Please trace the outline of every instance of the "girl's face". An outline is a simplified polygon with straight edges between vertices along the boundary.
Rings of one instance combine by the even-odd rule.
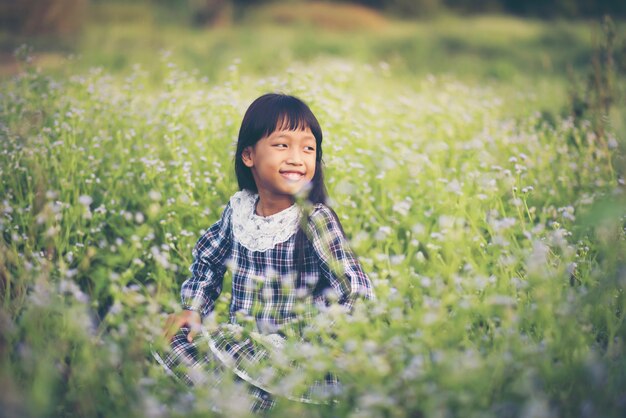
[[[245,148],[242,154],[243,163],[250,168],[260,196],[293,196],[302,190],[314,177],[316,165],[316,140],[309,128],[302,130],[285,130],[279,128],[267,136],[259,140],[254,146]]]

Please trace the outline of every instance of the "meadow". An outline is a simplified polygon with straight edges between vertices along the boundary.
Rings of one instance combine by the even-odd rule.
[[[591,52],[590,26],[583,22],[554,24],[500,17],[465,19],[450,17],[430,23],[391,22],[377,34],[342,28],[327,29],[318,37],[311,25],[261,27],[259,48],[250,47],[253,19],[239,26],[206,31],[181,29],[171,44],[165,28],[127,37],[125,55],[116,55],[124,29],[99,37],[111,24],[90,27],[81,41],[93,46],[105,38],[98,51],[78,44],[79,55],[51,62],[29,60],[27,47],[20,50],[20,70],[0,81],[0,408],[6,416],[249,416],[243,385],[227,378],[221,386],[188,389],[167,376],[150,355],[150,344],[158,346],[165,317],[179,308],[178,292],[188,273],[193,245],[202,232],[218,218],[229,197],[237,190],[233,167],[234,144],[243,113],[253,99],[266,91],[281,91],[301,97],[312,107],[324,130],[325,167],[329,195],[365,271],[373,281],[377,300],[358,303],[350,317],[330,308],[312,323],[320,335],[292,358],[307,364],[300,376],[286,376],[275,383],[286,390],[322,370],[335,369],[344,386],[336,402],[315,406],[279,399],[271,416],[348,417],[617,417],[626,414],[626,294],[626,230],[623,126],[613,113],[604,136],[598,134],[590,120],[572,117],[568,112],[566,63],[582,78]],[[226,320],[230,293],[227,284],[207,327]],[[475,28],[468,38],[462,28]]]

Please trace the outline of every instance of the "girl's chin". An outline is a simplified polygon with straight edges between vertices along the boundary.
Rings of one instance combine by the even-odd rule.
[[[309,183],[301,183],[299,184],[291,185],[291,187],[288,186],[284,188],[284,191],[288,194],[294,197],[306,197],[308,194],[311,188]]]
[[[306,182],[306,183],[299,185],[298,186],[293,193],[294,196],[303,197],[307,197],[312,187],[312,183],[310,182]]]

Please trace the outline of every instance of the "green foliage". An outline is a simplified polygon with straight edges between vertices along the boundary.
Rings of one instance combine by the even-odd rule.
[[[163,76],[159,62],[160,51],[171,51],[173,60],[182,70],[196,71],[214,83],[228,80],[228,66],[239,58],[242,72],[269,75],[287,67],[294,61],[308,62],[321,55],[374,65],[385,62],[394,67],[394,77],[402,77],[408,84],[429,74],[451,74],[462,80],[490,82],[494,79],[509,84],[512,93],[530,84],[542,84],[544,104],[540,106],[558,113],[566,95],[567,81],[564,75],[568,63],[572,63],[576,74],[585,70],[592,45],[589,35],[590,25],[580,22],[545,23],[502,16],[487,16],[464,18],[443,15],[437,19],[414,22],[391,20],[373,12],[364,14],[349,8],[335,9],[328,7],[319,15],[316,8],[303,15],[291,13],[287,22],[281,21],[276,10],[292,10],[292,7],[268,7],[246,14],[239,24],[207,30],[183,26],[174,11],[136,5],[132,7],[113,3],[97,3],[92,5],[92,19],[82,35],[69,44],[51,46],[49,38],[5,38],[0,31],[0,39],[11,52],[25,42],[34,46],[36,65],[59,77],[69,76],[68,72],[86,72],[95,67],[103,67],[115,75],[125,76],[131,73],[134,63],[150,69],[150,84],[162,82]]]
[[[595,133],[601,138],[606,138],[606,130],[610,128],[613,117],[617,113],[618,117],[623,117],[625,103],[624,98],[626,90],[626,40],[619,37],[614,24],[610,17],[606,16],[602,24],[601,32],[597,37],[588,72],[586,83],[582,91],[573,81],[570,91],[571,108],[573,116],[579,119],[587,119],[591,121]]]
[[[320,57],[313,52],[307,61],[264,76],[246,69],[246,58],[231,63],[218,83],[179,66],[167,52],[148,72],[137,65],[124,76],[99,68],[55,78],[24,63],[25,71],[2,83],[0,102],[0,383],[0,409],[21,416],[212,416],[215,405],[229,416],[247,416],[242,386],[227,379],[218,389],[202,387],[189,391],[170,379],[149,356],[150,341],[158,346],[164,315],[178,308],[178,292],[191,260],[191,248],[203,230],[216,220],[236,186],[232,165],[233,145],[245,107],[265,91],[284,91],[301,97],[311,105],[325,132],[326,175],[331,198],[354,248],[374,284],[378,300],[359,304],[350,318],[333,309],[315,319],[310,331],[319,343],[291,355],[305,365],[305,375],[316,376],[321,368],[334,368],[345,386],[336,403],[315,407],[279,400],[275,416],[348,416],[358,411],[363,416],[623,416],[624,354],[626,299],[623,294],[626,246],[623,202],[610,198],[624,193],[624,180],[611,163],[619,150],[596,141],[592,124],[555,116],[548,124],[537,110],[544,102],[537,84],[511,94],[511,85],[465,81],[453,76],[395,78],[393,64],[374,65]],[[212,321],[226,321],[229,296],[227,285]]]
[[[72,61],[73,68],[54,75],[35,69],[28,48],[18,50],[23,71],[1,83],[0,111],[0,410],[7,416],[212,416],[215,405],[230,417],[248,415],[242,386],[228,379],[216,390],[205,387],[188,391],[166,376],[148,355],[150,340],[157,344],[164,315],[178,308],[178,292],[191,260],[191,248],[201,231],[215,221],[236,184],[232,171],[233,142],[245,107],[260,93],[275,90],[296,94],[311,104],[324,129],[328,185],[335,207],[364,267],[375,283],[378,300],[358,307],[350,319],[332,309],[313,323],[310,332],[320,344],[290,354],[306,366],[303,374],[316,377],[323,368],[335,368],[346,388],[337,403],[314,408],[280,400],[275,416],[392,416],[624,416],[625,271],[624,160],[614,122],[603,126],[606,141],[601,141],[590,108],[574,119],[537,111],[564,106],[558,95],[561,78],[543,78],[533,62],[542,55],[541,71],[559,72],[572,55],[587,57],[582,26],[560,23],[549,30],[537,23],[504,18],[451,19],[405,27],[395,24],[382,34],[320,32],[312,28],[234,28],[202,33],[167,26],[155,31],[148,16],[143,27],[116,26],[105,43],[87,32],[82,61]],[[151,41],[174,50],[133,65]],[[213,321],[226,321],[229,297],[228,278]],[[614,98],[616,91],[601,77],[602,91]],[[134,48],[115,55],[120,45],[134,44]],[[608,55],[601,51],[596,58],[603,66]]]

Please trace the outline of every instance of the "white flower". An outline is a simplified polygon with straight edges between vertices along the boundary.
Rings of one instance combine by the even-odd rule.
[[[149,198],[154,201],[159,201],[161,198],[161,193],[155,190],[151,190],[148,194]]]
[[[93,201],[92,197],[88,195],[81,195],[78,200],[80,204],[84,205],[84,206],[88,207]]]
[[[425,229],[424,225],[420,223],[417,223],[413,225],[411,229],[412,233],[418,236],[422,236],[424,234],[425,230]]]
[[[396,254],[398,255],[394,255],[390,256],[390,263],[393,265],[398,265],[402,263],[405,259],[405,255],[403,254]]]
[[[449,229],[453,228],[454,227],[457,220],[454,216],[445,215],[441,215],[438,219],[438,223],[440,227],[442,230]]]
[[[412,204],[409,198],[406,199],[395,203],[393,207],[393,211],[398,213],[403,216],[409,215],[408,214]]]
[[[375,234],[374,237],[377,240],[382,241],[386,239],[390,234],[391,236],[392,229],[388,226],[381,226]]]

